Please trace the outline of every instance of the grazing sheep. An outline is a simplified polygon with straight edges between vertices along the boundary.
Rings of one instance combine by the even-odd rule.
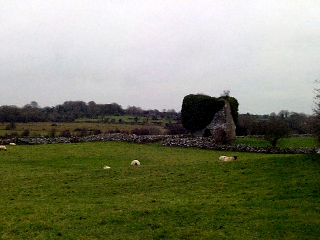
[[[131,162],[131,166],[136,166],[140,165],[140,162],[138,160],[134,160]]]
[[[237,156],[229,156],[231,157],[225,156],[221,156],[219,159],[220,161],[225,162],[229,162],[237,160]]]
[[[4,145],[0,145],[0,150],[2,150],[6,151],[7,149]]]
[[[16,143],[11,143],[13,142],[9,143],[9,145],[14,146],[16,146]]]
[[[103,169],[106,170],[110,169],[110,167],[108,166],[104,166]]]

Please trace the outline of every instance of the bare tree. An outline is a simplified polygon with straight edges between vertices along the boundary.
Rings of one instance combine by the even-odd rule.
[[[222,94],[219,96],[224,97],[229,97],[230,95],[230,90],[224,90]]]
[[[315,88],[314,91],[316,95],[314,98],[315,100],[315,108],[313,110],[314,114],[313,129],[314,134],[317,136],[318,140],[319,143],[320,141],[320,90],[319,88]],[[315,79],[315,83],[319,84],[320,82],[320,81],[316,80]]]
[[[277,144],[279,139],[286,137],[289,135],[289,129],[286,122],[283,119],[279,118],[275,118],[268,121],[265,127],[265,139],[273,146],[271,147],[276,147]]]

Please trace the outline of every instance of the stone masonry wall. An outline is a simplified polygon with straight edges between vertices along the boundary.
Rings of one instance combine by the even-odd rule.
[[[219,141],[232,142],[236,137],[236,126],[233,120],[233,119],[229,102],[226,101],[225,106],[218,112],[214,115],[213,119],[209,125],[206,128],[196,132],[193,136],[200,137],[204,137],[211,136],[214,140]]]
[[[318,149],[314,148],[282,148],[260,147],[256,147],[242,144],[232,145],[225,145],[216,143],[213,138],[201,137],[195,138],[191,138],[187,136],[183,135],[145,135],[141,136],[137,135],[132,135],[117,133],[112,134],[105,134],[93,135],[85,137],[72,137],[68,138],[64,137],[47,138],[45,137],[29,138],[29,137],[13,139],[5,139],[1,140],[1,144],[8,144],[11,142],[16,142],[18,145],[23,144],[33,145],[36,144],[46,144],[71,143],[86,142],[109,141],[118,141],[131,142],[140,144],[145,143],[160,142],[161,140],[163,146],[172,147],[178,147],[189,148],[189,147],[205,149],[224,151],[245,152],[264,153],[281,154],[316,154]]]
[[[317,148],[283,148],[263,147],[259,147],[242,144],[232,145],[217,144],[212,138],[202,137],[196,138],[168,138],[163,141],[163,146],[188,148],[190,147],[197,148],[214,150],[223,151],[246,152],[257,153],[280,154],[313,154],[317,153]]]

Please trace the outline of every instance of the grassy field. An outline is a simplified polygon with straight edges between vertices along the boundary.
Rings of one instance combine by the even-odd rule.
[[[138,117],[125,115],[125,116],[106,115],[102,118],[98,119],[90,119],[88,118],[76,119],[76,122],[89,122],[87,123],[94,122],[109,122],[118,123],[120,122],[130,124],[134,124],[139,123],[137,124],[154,123],[158,124],[173,123],[177,123],[177,121],[175,120],[167,120],[169,119],[159,117],[155,119],[149,118],[151,117],[142,116]]]
[[[11,135],[14,131],[19,135],[23,134],[24,130],[30,130],[29,136],[33,137],[40,136],[50,136],[50,133],[54,128],[56,136],[59,136],[63,131],[68,130],[70,131],[72,135],[76,136],[81,129],[86,129],[88,132],[96,130],[100,130],[101,132],[106,133],[112,131],[118,131],[126,133],[130,133],[133,129],[140,128],[146,129],[155,128],[159,129],[160,132],[164,132],[165,130],[163,125],[145,124],[146,125],[133,124],[105,123],[85,122],[81,122],[63,123],[41,122],[35,123],[15,123],[16,126],[14,130],[5,130],[9,123],[3,124],[5,123],[0,123],[0,136]]]
[[[312,148],[320,146],[319,145],[319,144],[316,137],[292,137],[290,138],[284,138],[280,139],[277,145],[277,147],[283,148],[294,147],[308,147]],[[262,138],[237,138],[234,144],[242,144],[254,146],[268,147],[272,145],[269,142]]]
[[[8,151],[0,153],[0,186],[1,190],[0,207],[0,239],[164,239],[319,239],[320,233],[320,174],[319,157],[310,155],[277,155],[238,153],[239,161],[222,163],[217,160],[220,155],[233,155],[235,153],[206,150],[162,147],[160,143],[144,145],[120,142],[99,142],[93,143],[20,146],[8,146]],[[139,159],[142,165],[137,167],[129,166],[132,159]],[[106,171],[101,168],[106,165],[112,168]]]

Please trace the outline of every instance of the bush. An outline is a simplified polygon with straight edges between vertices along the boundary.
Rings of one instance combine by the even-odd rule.
[[[15,122],[11,122],[8,124],[7,125],[5,128],[5,130],[13,130],[17,127],[16,126]]]
[[[28,137],[30,134],[30,130],[29,129],[25,129],[21,134],[21,137]]]
[[[153,135],[159,135],[161,133],[160,129],[159,129],[155,127],[150,127],[148,131],[148,134]]]
[[[289,134],[289,129],[286,122],[282,119],[278,118],[277,119],[273,119],[266,123],[265,127],[265,131],[264,138],[273,146],[271,147],[276,147],[278,140],[282,138],[287,137]]]
[[[167,129],[167,134],[170,135],[187,134],[190,132],[186,129],[180,124],[171,124],[167,123],[166,125],[165,123],[165,129]]]
[[[149,130],[144,128],[136,128],[132,130],[131,129],[131,134],[142,135],[149,135]]]
[[[121,132],[117,127],[116,129],[112,129],[107,131],[107,133],[120,133]]]
[[[87,136],[87,129],[85,128],[81,128],[80,131],[79,130],[77,136],[79,137],[83,137]]]
[[[71,133],[70,130],[67,129],[65,130],[60,133],[60,137],[71,137]]]
[[[56,133],[56,129],[54,128],[52,128],[49,132],[49,137],[55,137]]]
[[[14,131],[15,132],[10,132],[10,134],[6,134],[6,137],[9,138],[15,138],[19,136],[19,134],[18,133]]]
[[[102,133],[103,132],[99,129],[94,129],[90,132],[94,135],[98,135]]]

